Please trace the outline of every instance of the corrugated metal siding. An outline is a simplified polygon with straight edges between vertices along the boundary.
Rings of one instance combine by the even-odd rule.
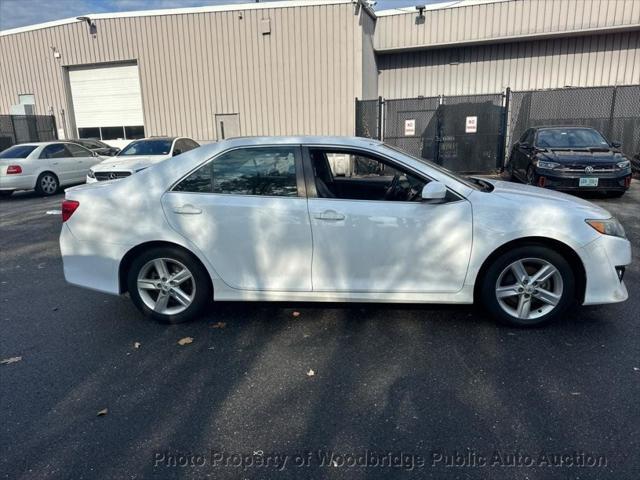
[[[361,16],[362,37],[363,41],[362,60],[362,80],[363,84],[362,93],[362,99],[373,99],[378,97],[378,74],[377,61],[374,49],[374,36],[376,24],[376,20],[372,17],[366,14]]]
[[[356,15],[352,4],[331,5],[139,17],[102,19],[96,21],[98,32],[96,38],[89,36],[86,23],[81,22],[0,37],[0,112],[8,112],[20,93],[35,93],[37,113],[46,114],[52,106],[61,124],[60,109],[68,110],[64,66],[134,61],[139,64],[146,135],[186,135],[202,141],[215,140],[214,114],[239,113],[242,135],[334,134],[347,135],[354,132],[354,97],[362,97],[362,33],[359,26],[361,11]],[[270,18],[271,35],[261,35],[259,22]],[[60,59],[53,58],[52,45],[62,54]]]
[[[416,23],[417,12],[379,17],[376,29],[375,44],[376,50],[412,48],[462,42],[475,42],[529,35],[545,35],[563,32],[576,32],[587,29],[599,29],[640,25],[640,0],[513,0],[512,1],[455,7],[426,11],[424,23]]]
[[[593,86],[640,84],[640,31],[622,33],[525,42],[509,43],[387,54],[378,56],[378,67],[381,71],[379,80],[380,94],[386,98],[401,98],[422,96],[494,93],[501,92],[508,86],[515,90],[554,88],[569,86]],[[458,59],[460,64],[450,64]]]

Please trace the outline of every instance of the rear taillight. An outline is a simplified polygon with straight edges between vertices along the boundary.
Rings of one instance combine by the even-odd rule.
[[[64,200],[62,204],[62,221],[65,222],[69,219],[79,206],[80,205],[78,201],[70,200]]]
[[[7,168],[7,174],[20,174],[22,173],[22,169],[20,165],[9,165]]]

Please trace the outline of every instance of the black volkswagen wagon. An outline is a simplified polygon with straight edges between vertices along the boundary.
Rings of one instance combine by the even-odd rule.
[[[629,188],[632,174],[630,162],[619,149],[621,144],[614,142],[608,142],[601,133],[590,127],[534,127],[526,130],[512,148],[506,168],[512,179],[516,179],[532,185],[566,191],[601,191],[614,196],[621,196]]]

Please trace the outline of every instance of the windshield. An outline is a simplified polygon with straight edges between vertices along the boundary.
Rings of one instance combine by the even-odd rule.
[[[556,129],[543,129],[538,132],[535,144],[536,147],[545,148],[565,148],[569,149],[576,148],[609,148],[608,143],[598,131],[588,128],[558,128]]]
[[[448,176],[470,188],[477,190],[488,190],[492,189],[490,184],[481,180],[456,173],[425,158],[415,156],[404,151],[394,146],[386,144],[383,145],[387,148],[425,164],[443,174]]]
[[[0,153],[0,158],[24,159],[32,152],[38,147],[34,145],[15,145],[1,152]]]
[[[173,140],[171,139],[154,139],[152,140],[145,140],[135,141],[126,146],[119,154],[118,156],[147,155],[167,155],[170,153]]]

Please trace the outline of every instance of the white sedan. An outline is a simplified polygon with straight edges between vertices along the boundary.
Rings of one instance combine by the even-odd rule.
[[[439,166],[369,139],[336,137],[237,138],[201,147],[119,182],[99,183],[66,190],[60,243],[67,282],[115,295],[126,293],[144,314],[162,322],[177,323],[196,317],[210,301],[315,301],[324,302],[481,303],[496,319],[512,325],[533,326],[559,317],[574,301],[585,305],[623,302],[628,296],[623,277],[625,266],[631,262],[631,248],[621,225],[605,210],[578,198],[533,187],[505,182],[461,177]]]
[[[54,141],[52,142],[26,143],[12,146],[0,153],[0,196],[10,196],[15,190],[30,190],[35,189],[39,194],[47,196],[55,194],[60,187],[84,182],[85,178],[91,167],[105,159],[84,147],[71,142]]]
[[[152,137],[133,141],[123,148],[116,156],[110,157],[94,167],[87,174],[86,183],[93,183],[99,181],[121,179],[145,169],[150,166],[198,147],[198,143],[191,139],[179,137]]]

